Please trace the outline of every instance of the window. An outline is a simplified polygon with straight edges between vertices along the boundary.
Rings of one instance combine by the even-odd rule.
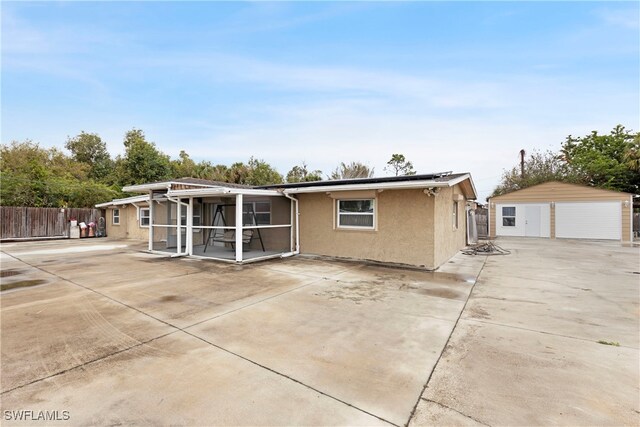
[[[255,202],[248,202],[243,204],[243,221],[244,225],[269,225],[271,224],[271,205],[270,201],[257,201]],[[255,214],[255,224],[254,223],[254,212]]]
[[[502,207],[502,220],[503,226],[514,227],[516,226],[516,207]]]
[[[150,209],[148,208],[140,208],[139,213],[140,228],[141,227],[149,227],[150,221]]]
[[[112,221],[113,225],[119,225],[120,223],[120,210],[116,208],[117,209],[113,209]]]
[[[458,202],[453,202],[453,230],[458,229],[459,224],[458,223]]]
[[[339,228],[354,228],[373,229],[375,224],[374,219],[374,199],[366,199],[362,200],[337,200],[337,224]]]

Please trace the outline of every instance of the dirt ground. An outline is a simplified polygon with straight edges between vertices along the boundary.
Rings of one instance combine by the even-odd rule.
[[[638,351],[639,249],[612,243],[513,239],[498,242],[513,254],[490,258],[458,255],[436,273],[299,257],[240,266],[182,258],[172,259],[145,253],[143,243],[104,239],[2,244],[1,275],[2,423],[6,425],[155,424],[224,425],[426,425],[639,424]]]

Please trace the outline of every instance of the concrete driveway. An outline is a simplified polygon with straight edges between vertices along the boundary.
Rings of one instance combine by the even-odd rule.
[[[473,257],[458,255],[436,273],[431,273],[298,257],[243,266],[185,259],[169,259],[143,253],[143,244],[94,239],[90,240],[6,244],[2,246],[2,286],[15,288],[1,293],[2,371],[1,379],[3,424],[34,424],[34,417],[49,415],[67,419],[54,424],[328,425],[521,424],[638,424],[638,288],[638,249],[615,245],[521,239],[499,242],[514,253],[503,257]],[[620,346],[597,344],[600,339]]]

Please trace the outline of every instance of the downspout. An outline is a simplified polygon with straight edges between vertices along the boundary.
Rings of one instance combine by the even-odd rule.
[[[295,249],[293,252],[294,256],[300,253],[300,246],[299,235],[300,237],[299,228],[299,203],[298,199],[289,195],[286,191],[281,192],[284,196],[291,200],[295,203]]]

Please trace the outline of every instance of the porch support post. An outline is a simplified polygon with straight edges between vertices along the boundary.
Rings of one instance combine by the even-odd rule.
[[[154,213],[153,196],[153,192],[151,189],[149,192],[149,230],[148,240],[149,238],[148,246],[148,250],[151,251],[153,250],[154,231],[153,226]]]
[[[243,240],[243,194],[236,194],[235,220],[235,242],[236,262],[242,262],[243,246],[242,240]]]
[[[176,199],[176,217],[177,215],[176,221],[177,239],[176,256],[180,256],[182,248],[181,233],[182,229],[181,222],[181,204],[180,199]]]
[[[190,197],[187,211],[187,215],[186,244],[186,251],[188,255],[193,255],[193,229],[192,231],[193,223],[193,197]]]

